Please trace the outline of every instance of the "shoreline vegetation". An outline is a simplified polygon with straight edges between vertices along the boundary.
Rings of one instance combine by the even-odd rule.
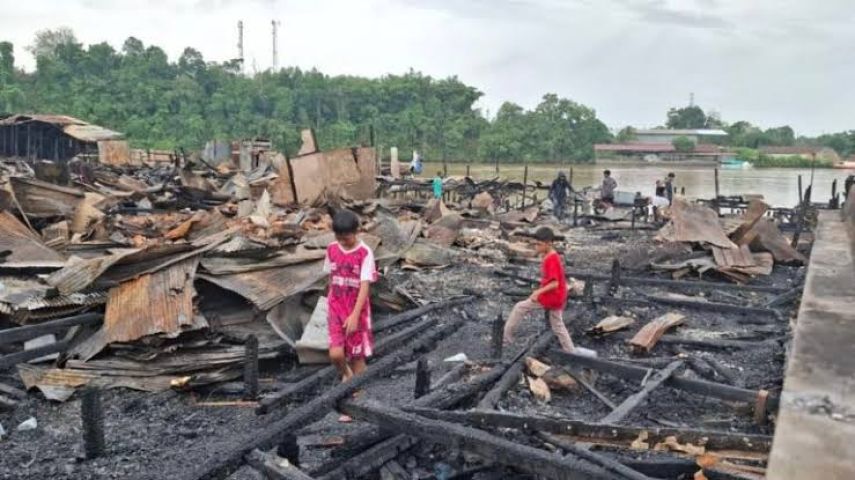
[[[249,73],[240,60],[210,61],[188,46],[178,58],[169,58],[163,49],[130,36],[120,47],[103,42],[84,45],[68,27],[39,31],[27,49],[36,59],[36,69],[26,72],[16,62],[14,46],[0,37],[0,116],[15,113],[48,113],[68,115],[124,133],[134,148],[201,150],[209,140],[270,139],[277,150],[292,156],[300,149],[302,128],[314,128],[319,144],[328,149],[373,143],[387,155],[391,146],[397,147],[400,161],[409,161],[416,150],[432,162],[455,157],[477,160],[483,163],[538,163],[537,159],[550,158],[568,164],[588,164],[594,160],[594,144],[633,142],[637,131],[631,126],[611,132],[592,107],[552,93],[545,93],[538,104],[522,106],[507,100],[492,112],[478,107],[484,93],[454,76],[438,78],[415,71],[371,77],[336,75],[293,67]],[[662,129],[722,129],[728,134],[721,142],[722,147],[756,149],[766,146],[831,147],[843,159],[855,154],[855,129],[813,137],[797,136],[788,124],[764,129],[747,121],[724,122],[716,115],[707,115],[697,104],[667,110]],[[759,156],[751,161],[757,167],[803,167],[811,164],[792,159],[765,159]]]

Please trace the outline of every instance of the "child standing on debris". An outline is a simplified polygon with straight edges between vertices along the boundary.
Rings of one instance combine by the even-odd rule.
[[[562,261],[560,256],[553,246],[555,238],[553,231],[546,227],[542,227],[535,232],[536,248],[537,253],[543,257],[541,268],[541,277],[540,287],[533,291],[529,298],[518,303],[514,307],[504,328],[503,341],[507,344],[513,342],[513,333],[520,321],[529,313],[536,310],[544,310],[548,312],[551,328],[558,339],[562,349],[566,352],[573,352],[575,348],[568,331],[563,322],[563,312],[567,298],[567,284]]]
[[[339,371],[343,382],[347,381],[353,376],[362,373],[366,367],[366,358],[372,356],[373,342],[371,326],[369,294],[370,284],[376,280],[377,275],[373,254],[370,248],[357,238],[359,219],[352,211],[343,210],[335,214],[333,221],[333,229],[336,240],[327,247],[324,269],[330,275],[327,301],[328,317],[329,354],[331,361]]]

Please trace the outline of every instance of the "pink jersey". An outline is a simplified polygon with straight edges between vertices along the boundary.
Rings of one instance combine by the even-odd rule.
[[[351,313],[356,303],[361,281],[376,282],[377,274],[373,254],[370,248],[361,242],[351,250],[344,250],[337,241],[327,247],[324,271],[330,274],[327,299],[328,315],[328,330],[331,347],[344,347],[348,358],[368,357],[373,353],[373,338],[371,330],[370,301],[366,302],[360,314],[359,327],[350,336],[345,335],[344,322]]]

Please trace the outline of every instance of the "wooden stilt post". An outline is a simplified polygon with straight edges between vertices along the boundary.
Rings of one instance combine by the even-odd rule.
[[[612,294],[616,293],[620,285],[620,269],[621,271],[620,263],[618,259],[614,259],[612,266],[611,277],[609,286],[609,290]]]
[[[715,190],[714,208],[718,216],[722,215],[721,214],[719,204],[720,187],[719,178],[719,169],[715,168],[714,172]]]
[[[803,201],[803,190],[802,175],[798,175],[798,201],[799,205],[801,205]]]
[[[502,359],[503,341],[503,336],[504,322],[502,312],[500,309],[493,324],[492,335],[492,358],[497,359]]]
[[[430,392],[430,382],[431,384],[430,375],[431,375],[427,358],[423,357],[418,360],[417,364],[416,373],[414,394],[414,398],[418,399]]]
[[[88,387],[83,391],[81,405],[81,416],[83,431],[84,443],[84,447],[86,458],[90,459],[102,456],[105,452],[104,422],[102,404],[99,389],[92,387]]]
[[[523,186],[521,205],[521,209],[525,209],[526,189],[527,185],[528,173],[528,167],[527,163],[524,167]]]

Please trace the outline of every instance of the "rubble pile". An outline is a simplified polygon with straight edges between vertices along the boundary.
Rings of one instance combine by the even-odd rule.
[[[277,478],[462,478],[748,478],[764,469],[779,389],[788,313],[800,287],[799,264],[805,263],[804,245],[792,246],[761,200],[753,200],[740,215],[721,216],[705,205],[679,198],[662,213],[667,223],[636,228],[636,215],[626,210],[559,220],[536,198],[537,186],[500,180],[444,179],[444,196],[434,199],[428,181],[375,176],[376,153],[369,147],[321,151],[310,131],[294,159],[269,151],[215,163],[204,159],[131,165],[70,162],[67,185],[41,180],[27,163],[16,159],[0,163],[0,406],[11,410],[35,396],[57,403],[90,396],[75,393],[125,388],[145,392],[192,392],[172,399],[160,434],[187,442],[180,457],[165,452],[160,438],[137,438],[134,472],[142,479],[167,470],[177,478],[221,478],[253,467]],[[324,259],[334,212],[347,208],[361,218],[360,238],[374,250],[382,279],[371,288],[378,353],[365,373],[342,385],[327,358]],[[539,260],[532,247],[533,232],[544,225],[554,230],[566,262],[571,301],[565,317],[578,348],[572,354],[555,350],[552,332],[533,321],[523,328],[519,345],[502,346],[500,329],[513,302],[530,295]],[[252,412],[221,416],[203,428],[194,408],[250,406],[269,416],[249,421]],[[360,421],[345,426],[326,417],[335,408]],[[37,465],[24,478],[36,478],[54,467]],[[131,428],[136,420],[116,421],[113,428]],[[85,478],[102,478],[84,462]],[[25,448],[15,443],[11,459]],[[174,418],[183,426],[172,434]]]

